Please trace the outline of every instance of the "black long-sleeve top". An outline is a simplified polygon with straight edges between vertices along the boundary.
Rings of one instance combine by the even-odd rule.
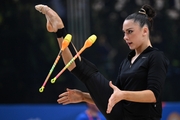
[[[119,89],[123,90],[132,91],[151,90],[154,94],[157,102],[155,103],[144,103],[132,102],[124,100],[122,101],[123,103],[124,116],[128,116],[130,118],[135,119],[152,118],[161,118],[162,110],[162,99],[161,101],[163,87],[166,77],[167,69],[169,61],[168,60],[162,52],[155,48],[149,47],[142,52],[134,62],[135,63],[131,64],[131,60],[134,55],[135,55],[135,51],[131,51],[128,56],[121,64],[119,70],[118,77],[116,82],[116,86],[120,88]]]

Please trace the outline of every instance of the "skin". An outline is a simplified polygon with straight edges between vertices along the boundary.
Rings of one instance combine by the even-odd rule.
[[[136,58],[149,46],[151,46],[151,45],[149,37],[149,30],[147,26],[147,25],[142,26],[141,28],[138,22],[134,22],[131,18],[131,20],[125,20],[123,24],[123,28],[122,29],[124,33],[124,39],[127,44],[131,50],[135,50],[136,55],[132,58],[131,63],[133,63]],[[122,100],[132,101],[134,102],[151,103],[156,102],[156,99],[153,92],[151,90],[135,91],[123,91],[119,89],[119,88],[112,84],[110,80],[109,85],[113,90],[113,94],[110,96],[107,107],[107,113],[110,113],[113,108],[115,104]],[[67,89],[67,91],[59,95],[57,102],[64,105],[72,103],[86,102],[89,103],[94,104],[94,102],[91,97],[89,93],[83,92],[79,90],[73,89]],[[35,6],[36,9],[37,10],[42,13],[45,14],[47,21],[47,30],[50,32],[56,32],[58,28],[59,29],[64,27],[64,25],[61,19],[57,14],[57,13],[47,6],[43,5],[39,5]],[[63,60],[66,65],[73,57],[69,49],[67,48],[63,51],[62,56]],[[70,71],[76,67],[76,63],[72,63],[68,69]],[[60,47],[63,40],[63,38],[58,38],[58,41]],[[81,59],[80,56],[79,59]]]
[[[141,54],[148,46],[152,46],[150,42],[149,35],[149,30],[147,26],[148,25],[145,25],[141,28],[139,24],[139,22],[134,22],[134,20],[130,19],[132,20],[125,20],[123,24],[123,29],[122,29],[124,33],[124,39],[127,44],[131,50],[135,50],[136,54],[137,55]]]
[[[46,27],[48,32],[57,32],[58,29],[64,28],[64,25],[61,18],[60,18],[56,12],[49,7],[45,5],[39,4],[40,5],[36,5],[35,8],[38,11],[45,15],[47,21],[46,23]],[[67,64],[73,57],[69,49],[67,47],[62,53],[62,57],[65,64]],[[75,63],[73,62],[68,68],[69,72],[70,71],[76,67]],[[59,38],[57,38],[58,43],[61,48],[62,40],[63,42],[63,37]],[[80,60],[80,57],[79,58]]]
[[[59,95],[59,99],[56,101],[60,104],[63,104],[64,105],[72,103],[76,103],[85,102],[92,104],[94,104],[94,102],[91,97],[89,93],[83,92],[79,90],[75,89],[70,89],[68,88],[66,89],[67,91]]]

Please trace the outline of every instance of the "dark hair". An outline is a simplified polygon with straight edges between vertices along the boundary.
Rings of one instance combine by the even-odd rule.
[[[133,19],[135,23],[136,22],[140,22],[139,23],[142,28],[145,24],[148,26],[149,30],[152,30],[153,21],[153,17],[154,18],[156,14],[154,9],[149,5],[145,4],[147,5],[143,5],[142,7],[139,11],[128,16],[125,20],[128,20]]]

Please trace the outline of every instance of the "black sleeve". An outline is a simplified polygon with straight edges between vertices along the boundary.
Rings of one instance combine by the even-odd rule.
[[[149,63],[148,78],[148,88],[146,88],[152,90],[156,98],[157,101],[158,99],[160,94],[161,94],[166,77],[167,71],[167,70],[169,62],[168,60],[163,53],[158,51],[158,52],[156,51],[150,58]]]

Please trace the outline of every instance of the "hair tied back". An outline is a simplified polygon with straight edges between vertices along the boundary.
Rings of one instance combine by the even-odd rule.
[[[146,10],[142,8],[141,8],[139,12],[140,13],[146,15],[147,15],[146,12]]]

